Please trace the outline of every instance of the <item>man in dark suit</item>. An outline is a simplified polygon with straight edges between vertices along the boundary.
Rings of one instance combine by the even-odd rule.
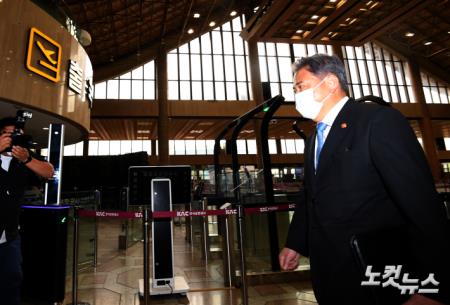
[[[405,233],[399,241],[407,240],[410,247],[407,251],[414,259],[414,269],[427,274],[434,273],[434,279],[439,282],[439,294],[415,293],[411,295],[401,295],[398,288],[398,298],[392,298],[376,304],[409,305],[418,304],[425,305],[450,303],[449,284],[450,238],[444,205],[439,198],[423,151],[407,121],[398,111],[390,107],[366,103],[358,103],[346,95],[348,91],[344,66],[336,56],[316,55],[298,60],[294,65],[295,78],[294,85],[297,110],[304,116],[317,122],[317,131],[307,140],[305,148],[305,184],[301,201],[297,205],[290,227],[286,244],[279,257],[281,267],[287,271],[297,268],[300,255],[309,257],[313,289],[320,305],[367,305],[374,304],[371,287],[362,286],[360,282],[364,279],[350,242],[352,237],[372,232],[382,232],[386,229],[402,227]],[[386,246],[378,251],[388,253],[397,251]],[[401,284],[402,276],[395,281]],[[380,281],[384,270],[375,270],[381,272]]]

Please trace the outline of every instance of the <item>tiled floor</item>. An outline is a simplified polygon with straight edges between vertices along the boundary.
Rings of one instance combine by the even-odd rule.
[[[97,269],[89,268],[79,273],[78,302],[87,302],[91,305],[134,305],[143,304],[138,295],[138,280],[143,278],[143,258],[142,243],[138,242],[126,250],[118,250],[117,237],[122,227],[117,221],[109,220],[101,220],[99,225],[98,262]],[[175,274],[184,276],[190,287],[189,291],[185,296],[175,295],[159,297],[151,297],[149,304],[181,304],[204,305],[235,305],[242,304],[240,289],[226,288],[223,284],[221,259],[209,259],[207,263],[201,257],[197,250],[185,241],[183,226],[175,226],[174,237]],[[250,286],[248,292],[250,305],[317,305],[309,282],[295,282],[290,283]],[[71,280],[70,276],[67,280],[65,304],[72,303]]]

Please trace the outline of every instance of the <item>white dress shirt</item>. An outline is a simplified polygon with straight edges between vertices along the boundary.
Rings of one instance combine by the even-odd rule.
[[[324,133],[324,144],[322,145],[325,145],[326,139],[333,124],[336,118],[343,107],[350,97],[346,96],[340,100],[327,114],[323,119],[321,122],[326,124],[327,125],[323,133]],[[314,164],[317,164],[317,156],[316,154],[317,152],[315,148],[314,155]],[[316,136],[315,143],[315,147],[317,147],[317,138]]]

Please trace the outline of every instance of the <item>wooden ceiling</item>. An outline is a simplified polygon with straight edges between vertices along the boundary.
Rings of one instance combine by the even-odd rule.
[[[96,83],[102,80],[113,77],[138,66],[145,62],[155,59],[161,47],[167,50],[173,49],[210,30],[210,22],[214,21],[216,25],[220,25],[233,18],[230,14],[234,11],[238,14],[253,12],[254,7],[259,5],[260,0],[129,0],[45,0],[55,4],[74,20],[78,27],[89,32],[92,38],[92,44],[86,48],[94,67],[94,79]],[[199,14],[199,18],[194,18],[194,14]],[[192,34],[187,33],[189,29],[193,30]]]
[[[241,34],[246,40],[273,42],[306,43],[317,43],[339,45],[350,45],[359,46],[369,41],[375,41],[403,56],[415,58],[421,66],[430,71],[446,83],[450,83],[450,0],[382,0],[378,1],[370,0],[304,0],[276,1],[266,1],[247,23],[246,27]]]

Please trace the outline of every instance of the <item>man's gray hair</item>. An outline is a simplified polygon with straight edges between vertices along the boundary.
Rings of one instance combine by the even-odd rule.
[[[331,56],[324,54],[316,54],[309,57],[303,57],[295,61],[292,66],[293,71],[295,75],[300,69],[306,68],[308,71],[321,78],[325,76],[326,74],[331,73],[335,75],[338,79],[341,87],[348,95],[348,87],[345,70],[344,66],[341,60],[336,56]]]

